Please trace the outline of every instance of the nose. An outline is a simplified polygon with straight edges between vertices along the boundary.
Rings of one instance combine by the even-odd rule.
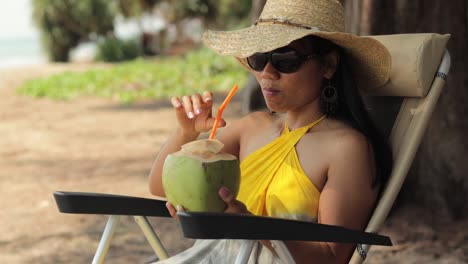
[[[268,61],[266,65],[262,71],[261,72],[260,76],[264,79],[278,79],[280,74],[272,65],[269,61]]]

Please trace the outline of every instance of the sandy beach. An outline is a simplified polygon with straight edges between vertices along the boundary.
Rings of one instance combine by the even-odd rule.
[[[0,71],[0,167],[0,191],[2,195],[0,217],[0,259],[2,263],[90,263],[106,221],[106,216],[59,214],[53,198],[54,190],[110,193],[152,198],[147,189],[147,176],[154,157],[167,136],[176,126],[171,108],[166,101],[139,102],[125,107],[111,100],[94,98],[82,98],[71,101],[54,101],[47,99],[36,99],[17,95],[15,89],[26,80],[65,71],[81,71],[94,67],[108,67],[104,65],[84,64],[46,64]],[[406,205],[394,211],[381,233],[392,237],[393,247],[376,247],[370,252],[367,263],[468,263],[468,220],[434,227],[429,225],[430,213],[419,208],[415,205]],[[134,221],[129,217],[124,217],[108,254],[107,263],[143,263],[151,259],[154,254]],[[194,242],[183,237],[176,223],[171,219],[151,218],[152,224],[172,255],[190,246]],[[224,115],[228,122],[240,117],[240,96],[236,96]],[[221,102],[224,95],[214,101]]]

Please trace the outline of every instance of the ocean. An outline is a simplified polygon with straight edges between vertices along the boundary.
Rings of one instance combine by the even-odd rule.
[[[47,62],[47,58],[40,45],[39,37],[32,36],[28,37],[0,37],[0,69],[10,68],[19,66],[34,65],[45,63]]]

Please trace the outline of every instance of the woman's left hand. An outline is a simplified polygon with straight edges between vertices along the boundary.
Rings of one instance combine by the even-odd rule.
[[[178,220],[177,213],[178,212],[185,212],[185,209],[181,206],[180,205],[174,206],[172,203],[168,202],[166,204],[167,209],[171,216],[172,217],[176,220]]]
[[[222,199],[226,204],[226,208],[224,212],[227,213],[249,214],[251,214],[252,213],[248,211],[246,205],[241,202],[235,198],[235,197],[229,189],[224,186],[223,186],[219,189],[218,193]]]

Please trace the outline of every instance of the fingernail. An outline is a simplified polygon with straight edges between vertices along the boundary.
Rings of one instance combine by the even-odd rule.
[[[228,190],[226,187],[222,186],[219,190],[219,192],[220,196],[224,198],[225,197],[229,196],[230,194],[229,188]]]
[[[178,108],[182,106],[182,105],[179,101],[175,101],[175,107]]]
[[[169,206],[169,202],[166,202],[165,206],[169,209],[170,209]]]
[[[189,112],[188,115],[189,119],[195,118],[193,117],[195,116],[193,112]]]
[[[210,97],[206,97],[205,99],[204,97],[204,102],[207,102],[212,100],[212,98]]]
[[[196,113],[197,115],[201,113],[203,111],[199,108],[198,107],[195,111],[195,115]]]

